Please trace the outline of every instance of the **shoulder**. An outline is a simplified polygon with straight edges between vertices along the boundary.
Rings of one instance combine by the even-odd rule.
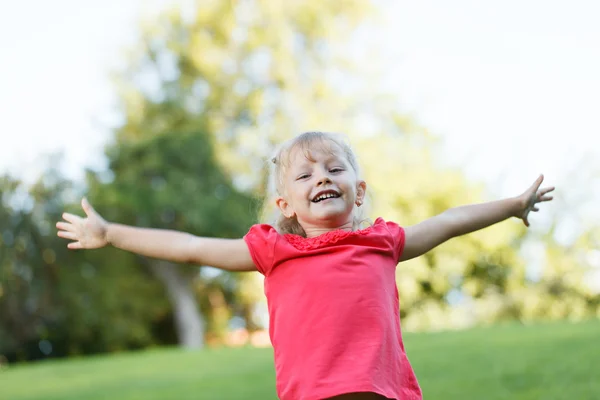
[[[378,217],[373,223],[371,227],[372,230],[378,233],[389,233],[393,235],[401,234],[405,230],[402,226],[395,222],[386,220],[382,217]]]
[[[265,275],[268,274],[272,267],[275,254],[275,247],[281,235],[276,230],[274,227],[268,224],[257,224],[252,226],[243,238],[247,246],[255,265],[259,271]]]
[[[273,232],[277,233],[276,229],[271,225],[270,224],[262,223],[258,223],[260,224],[255,224],[251,226],[248,232],[248,234],[252,234],[269,233]]]
[[[403,227],[397,223],[392,221],[387,221],[380,217],[375,220],[372,226],[373,234],[377,235],[388,243],[394,254],[394,259],[399,260],[404,248],[405,240],[405,231]]]
[[[257,245],[264,244],[275,241],[281,236],[273,226],[269,224],[256,224],[250,227],[250,228],[244,237],[244,240],[250,245]]]

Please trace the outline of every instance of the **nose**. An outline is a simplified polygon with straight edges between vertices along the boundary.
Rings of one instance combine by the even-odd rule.
[[[317,186],[322,186],[327,184],[331,184],[332,182],[329,177],[326,173],[324,173],[317,182]]]

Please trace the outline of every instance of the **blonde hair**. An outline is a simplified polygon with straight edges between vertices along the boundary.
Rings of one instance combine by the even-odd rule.
[[[333,143],[339,147],[350,165],[358,177],[360,177],[360,169],[356,157],[347,140],[343,135],[334,133],[314,131],[310,131],[301,134],[281,144],[276,150],[274,155],[270,160],[269,167],[268,194],[266,198],[263,213],[267,223],[272,224],[280,234],[295,234],[306,238],[306,233],[295,216],[289,218],[285,217],[275,205],[275,198],[285,195],[285,185],[284,178],[286,168],[289,168],[291,162],[290,155],[293,149],[298,148],[304,153],[306,157],[310,157],[310,151],[318,143],[325,151],[333,152],[332,147],[327,145]],[[355,208],[353,219],[353,230],[358,230],[363,224],[371,222],[364,215],[365,207]]]

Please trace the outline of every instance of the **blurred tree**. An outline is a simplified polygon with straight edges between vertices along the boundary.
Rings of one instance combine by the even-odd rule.
[[[534,224],[528,231],[517,218],[450,241],[423,256],[399,265],[397,275],[404,326],[416,330],[460,327],[511,319],[526,321],[569,318],[580,319],[598,315],[600,300],[600,259],[600,231],[592,210],[583,206],[589,202],[589,193],[562,189],[570,186],[585,187],[591,192],[598,181],[591,163],[580,160],[574,174],[558,186],[557,199],[542,208],[539,225]],[[376,141],[367,139],[357,143],[362,152],[367,181],[372,192],[377,213],[405,225],[412,225],[452,207],[490,200],[483,187],[467,180],[463,172],[440,163],[440,147],[435,138],[409,120],[398,118],[389,120],[388,135],[380,135]],[[399,129],[404,135],[393,134]],[[584,215],[574,215],[577,210]]]
[[[6,176],[0,179],[0,225],[2,229],[0,236],[0,354],[5,354],[9,360],[64,356],[71,354],[99,352],[145,346],[153,343],[153,322],[164,312],[165,306],[159,299],[160,287],[140,278],[140,273],[122,256],[108,253],[115,264],[104,265],[102,274],[96,274],[96,265],[107,262],[98,259],[99,253],[68,253],[63,240],[57,237],[54,225],[63,211],[74,210],[69,203],[75,193],[72,183],[60,176],[55,168],[50,168],[34,185],[28,188],[19,181]],[[137,293],[136,297],[128,296],[132,291]]]
[[[255,219],[255,214],[252,210],[252,199],[236,191],[214,160],[212,146],[205,134],[192,132],[179,134],[151,136],[144,140],[125,142],[111,148],[107,153],[110,171],[114,176],[109,183],[102,183],[97,175],[89,174],[90,195],[106,219],[140,227],[158,227],[190,232],[202,236],[241,237]],[[203,326],[193,288],[194,278],[198,278],[198,269],[187,266],[179,266],[163,261],[139,257],[137,262],[147,266],[163,284],[172,305],[179,339],[182,344],[189,347],[201,346],[203,338]]]
[[[126,68],[116,77],[123,122],[115,131],[114,141],[106,148],[109,170],[88,174],[89,199],[107,219],[136,225],[178,229],[206,236],[241,236],[255,219],[257,208],[250,194],[263,188],[263,160],[277,142],[303,130],[347,131],[360,154],[375,213],[408,226],[453,206],[485,200],[483,188],[468,181],[461,172],[438,163],[435,138],[395,112],[395,93],[387,97],[373,88],[360,66],[376,64],[375,57],[361,52],[362,64],[350,58],[347,45],[359,26],[371,19],[371,2],[345,0],[336,2],[263,0],[233,2],[210,0],[196,3],[188,10],[171,9],[145,25],[140,42],[129,55]],[[80,213],[70,182],[46,174],[30,191],[9,177],[0,181],[2,200],[0,211],[0,352],[22,352],[25,359],[51,346],[55,355],[139,347],[171,340],[172,327],[164,323],[172,314],[181,344],[201,346],[204,327],[218,337],[228,325],[233,313],[244,318],[249,328],[255,327],[254,305],[263,299],[259,274],[214,274],[209,270],[144,259],[113,249],[88,252],[66,252],[64,240],[56,238],[53,225],[64,209]],[[398,279],[405,328],[420,329],[460,326],[512,317],[523,319],[588,315],[599,306],[598,290],[585,285],[589,274],[598,264],[598,231],[586,226],[567,244],[556,239],[560,229],[553,228],[542,239],[542,276],[532,280],[521,253],[525,230],[518,222],[508,222],[450,242],[423,257],[400,265]]]
[[[516,316],[514,310],[503,302],[507,293],[524,284],[524,265],[517,248],[526,230],[515,221],[503,223],[469,235],[449,241],[423,256],[400,264],[396,274],[402,306],[403,325],[408,329],[435,329],[470,325],[476,322],[492,321]],[[411,121],[398,117],[391,120],[386,130],[390,135],[381,135],[376,141],[367,139],[358,143],[362,151],[366,179],[372,192],[373,206],[377,213],[406,226],[415,224],[455,206],[485,201],[485,194],[482,186],[469,181],[462,171],[443,164],[438,156],[441,149],[435,137]],[[405,134],[393,134],[399,131]]]
[[[179,229],[206,236],[241,236],[256,219],[257,207],[237,190],[254,190],[263,183],[262,160],[274,143],[326,117],[329,124],[335,115],[339,123],[350,111],[329,82],[334,74],[350,70],[334,44],[352,33],[358,23],[368,15],[370,3],[356,0],[291,2],[262,0],[236,2],[211,0],[196,2],[183,12],[177,6],[144,25],[141,42],[131,51],[127,67],[117,75],[123,121],[106,153],[109,158],[111,177],[104,179],[99,175],[90,174],[91,200],[111,220],[138,225]],[[184,346],[195,347],[202,345],[202,319],[193,297],[192,278],[200,279],[196,269],[175,266],[153,260],[143,260],[165,286],[173,307],[179,340]],[[227,298],[245,319],[248,326],[253,327],[253,306],[260,297],[259,280],[254,276],[237,276],[238,289],[235,295],[222,286],[219,295],[213,285],[207,300],[213,309]],[[222,327],[228,318],[213,312]],[[329,112],[345,108],[347,112]]]
[[[176,7],[144,25],[141,43],[131,51],[128,66],[117,77],[124,122],[116,134],[116,143],[139,140],[150,136],[192,131],[208,132],[214,140],[217,157],[225,171],[233,173],[237,185],[243,188],[255,188],[261,184],[264,158],[274,144],[305,130],[326,123],[329,129],[347,128],[362,101],[350,101],[346,94],[358,85],[357,67],[347,54],[346,44],[361,21],[369,21],[371,6],[369,1],[347,0],[334,2],[266,0],[250,0],[235,2],[213,0],[196,2],[185,14]]]
[[[34,265],[41,264],[42,252],[36,248],[36,240],[40,234],[35,230],[33,232],[31,220],[26,213],[18,209],[18,195],[22,195],[20,182],[4,175],[0,181],[0,193],[1,197],[0,212],[0,225],[2,229],[0,237],[0,306],[2,322],[0,326],[0,353],[15,349],[32,336],[33,327],[32,312],[24,309],[27,303],[27,289],[33,274],[29,261]],[[36,257],[38,260],[27,260],[27,256]]]
[[[574,160],[572,167],[566,168],[562,181],[557,184],[559,190],[542,226],[533,229],[532,233],[523,244],[523,252],[528,260],[527,285],[514,293],[513,300],[520,312],[520,320],[527,321],[541,319],[566,319],[579,320],[600,315],[600,215],[595,202],[596,194],[600,193],[600,166],[596,159],[583,158]]]

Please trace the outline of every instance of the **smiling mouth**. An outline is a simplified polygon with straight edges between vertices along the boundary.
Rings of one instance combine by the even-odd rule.
[[[324,191],[326,192],[322,192],[318,193],[312,201],[313,203],[317,203],[322,201],[325,200],[333,198],[339,198],[340,194],[334,191]]]

